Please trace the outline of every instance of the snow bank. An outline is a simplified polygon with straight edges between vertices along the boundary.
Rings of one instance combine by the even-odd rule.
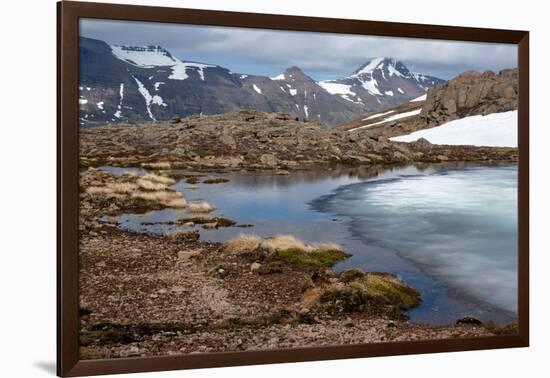
[[[386,118],[380,121],[370,124],[362,126],[348,130],[349,132],[365,128],[369,128],[377,125],[396,120],[409,117],[420,114],[421,110],[421,108],[420,108],[407,112],[399,113],[392,116]]]
[[[363,119],[363,120],[367,120],[384,116],[396,112],[393,110],[392,110],[385,112],[381,113],[377,113],[369,116]]]
[[[412,102],[416,102],[425,101],[427,97],[426,94],[424,94],[420,96],[409,101]]]
[[[431,143],[436,144],[459,145],[489,146],[498,147],[517,147],[517,111],[508,111],[510,112],[495,113],[484,116],[479,115],[467,117],[449,122],[437,127],[429,129],[416,131],[408,135],[389,138],[394,141],[405,142],[412,142],[424,137]]]

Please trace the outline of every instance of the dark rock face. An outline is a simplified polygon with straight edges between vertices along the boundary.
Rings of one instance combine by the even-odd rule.
[[[517,69],[508,69],[496,74],[490,71],[482,73],[471,71],[462,74],[446,83],[437,85],[428,90],[426,101],[419,116],[419,122],[430,127],[436,126],[452,120],[474,115],[482,115],[513,110],[517,109],[518,103],[518,92]]]
[[[353,98],[327,89],[326,83],[314,81],[297,67],[291,67],[275,78],[234,73],[218,65],[181,61],[159,46],[134,47],[130,46],[111,46],[102,41],[80,37],[80,85],[79,89],[80,121],[81,126],[96,126],[111,123],[138,123],[146,121],[165,121],[197,114],[211,115],[247,109],[269,112],[284,112],[292,119],[313,120],[324,126],[331,126],[351,120],[361,115],[417,96],[441,80],[411,73],[401,63],[386,59],[371,72],[364,69],[367,65],[348,78],[333,83],[340,84],[350,82],[350,87],[361,97]]]

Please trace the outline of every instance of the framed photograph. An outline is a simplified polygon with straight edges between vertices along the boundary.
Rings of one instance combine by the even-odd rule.
[[[58,376],[73,376],[517,347],[529,345],[528,231],[529,140],[529,44],[527,31],[502,30],[62,1],[58,5]]]

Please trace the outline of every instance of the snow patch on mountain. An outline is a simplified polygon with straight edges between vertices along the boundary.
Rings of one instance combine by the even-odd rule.
[[[257,93],[262,94],[262,92],[260,88],[255,84],[253,84],[253,88]]]
[[[136,82],[138,86],[138,90],[145,100],[147,112],[152,121],[156,121],[156,120],[152,113],[151,109],[151,105],[154,104],[161,106],[167,106],[163,101],[161,97],[157,95],[152,96],[142,82],[138,80],[134,75],[133,77]]]
[[[431,143],[435,144],[454,145],[466,145],[500,147],[517,147],[518,142],[517,135],[517,125],[518,123],[517,110],[507,112],[493,113],[485,116],[479,115],[471,116],[451,121],[437,127],[417,131],[407,135],[390,138],[391,140],[401,142],[412,142],[424,137]]]
[[[204,69],[211,67],[217,67],[214,65],[200,63],[188,62],[183,62],[178,60],[176,65],[172,66],[172,74],[167,78],[175,80],[184,80],[188,78],[187,69],[193,69],[198,73],[201,80],[204,81],[205,79]]]
[[[175,58],[172,57],[170,53],[159,46],[136,46],[110,45],[111,49],[115,57],[133,65],[144,68],[150,68],[158,66],[172,66],[177,62]]]
[[[338,94],[343,95],[345,94],[355,96],[356,94],[349,89],[353,86],[344,84],[336,83],[328,81],[321,81],[316,83],[323,88],[328,92],[331,94]]]
[[[120,86],[119,92],[120,98],[117,110],[114,114],[114,117],[119,118],[121,118],[122,103],[124,96],[124,83],[121,83]]]
[[[384,58],[377,58],[370,60],[365,66],[361,68],[352,75],[352,77],[357,77],[364,74],[369,73],[371,73],[383,62]]]
[[[191,69],[198,73],[201,80],[205,81],[204,69],[210,67],[217,67],[214,65],[192,62],[184,62],[174,57],[166,50],[159,46],[134,46],[110,45],[111,49],[114,56],[119,59],[136,67],[145,68],[163,67],[167,66],[172,68],[172,72],[168,79],[179,80],[184,80],[189,77],[187,70]],[[153,79],[150,76],[149,80]]]
[[[278,75],[274,77],[269,78],[272,80],[286,80],[284,73],[282,73]]]

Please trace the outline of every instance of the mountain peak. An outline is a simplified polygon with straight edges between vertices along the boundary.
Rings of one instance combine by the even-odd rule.
[[[276,76],[271,78],[273,80],[288,80],[286,81],[304,80],[313,81],[313,79],[306,75],[300,68],[296,66],[292,66],[284,70],[284,72]]]
[[[353,72],[352,76],[359,76],[365,74],[370,74],[372,75],[375,70],[379,70],[389,74],[390,77],[394,74],[402,75],[406,76],[409,72],[407,68],[402,62],[398,61],[391,57],[377,57],[369,60]]]

